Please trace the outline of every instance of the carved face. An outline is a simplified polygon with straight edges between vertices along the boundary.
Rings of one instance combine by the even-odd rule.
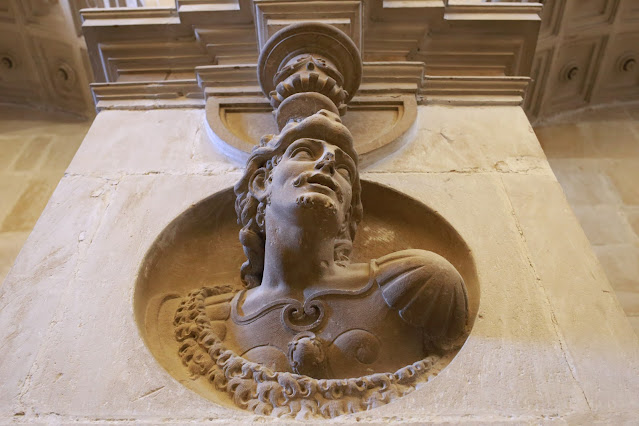
[[[270,201],[267,210],[267,217],[270,212],[287,217],[292,214],[305,214],[309,209],[319,220],[338,219],[334,221],[338,228],[347,221],[351,205],[353,180],[356,176],[356,166],[351,157],[338,147],[322,140],[304,138],[296,140],[287,149],[264,185]]]

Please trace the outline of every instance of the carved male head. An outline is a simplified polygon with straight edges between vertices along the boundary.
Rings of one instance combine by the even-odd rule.
[[[357,226],[362,217],[361,190],[357,165],[358,161],[350,131],[342,124],[338,115],[326,110],[322,110],[300,121],[287,124],[278,135],[266,135],[253,150],[247,162],[245,173],[235,187],[236,199],[235,207],[239,222],[243,227],[239,234],[247,259],[242,267],[241,276],[246,286],[250,288],[260,285],[264,266],[264,250],[266,239],[265,217],[267,206],[295,205],[296,209],[311,209],[320,214],[332,216],[335,226],[331,229],[335,235],[334,259],[337,264],[348,262]],[[310,188],[310,192],[303,187]]]

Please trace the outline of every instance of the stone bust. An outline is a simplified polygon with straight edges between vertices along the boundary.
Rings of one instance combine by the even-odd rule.
[[[228,345],[248,360],[260,363],[278,371],[289,371],[317,378],[336,378],[355,377],[375,372],[396,370],[419,359],[452,341],[461,334],[466,323],[467,303],[463,280],[452,265],[436,254],[420,250],[408,250],[390,254],[367,264],[350,264],[349,257],[357,225],[362,216],[357,158],[350,133],[335,113],[323,110],[299,122],[289,123],[278,136],[264,138],[261,146],[255,149],[248,160],[245,174],[236,186],[236,210],[242,226],[240,239],[248,259],[242,268],[242,278],[247,288],[232,298],[230,319],[226,323]]]
[[[203,377],[217,389],[230,395],[236,405],[263,414],[303,416],[308,412],[326,417],[372,408],[412,391],[418,377],[435,368],[436,362],[458,347],[467,333],[468,303],[465,282],[452,264],[433,252],[414,249],[398,251],[364,263],[349,262],[357,227],[363,216],[358,160],[352,135],[339,119],[360,83],[362,65],[358,50],[347,36],[329,25],[304,23],[285,28],[274,35],[261,52],[258,74],[264,93],[271,97],[280,134],[264,136],[249,156],[243,176],[235,186],[235,209],[241,229],[239,235],[247,261],[241,266],[242,291],[222,285],[195,290],[182,300],[173,320],[180,358],[193,377]]]

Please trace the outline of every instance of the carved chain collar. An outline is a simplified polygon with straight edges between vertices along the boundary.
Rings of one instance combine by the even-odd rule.
[[[205,298],[233,291],[228,287],[205,287],[190,293],[184,298],[176,314],[174,321],[176,339],[180,342],[179,355],[194,378],[201,376],[218,390],[227,393],[238,407],[250,410],[257,414],[304,418],[314,415],[320,415],[327,418],[374,408],[385,404],[412,391],[419,381],[424,381],[427,376],[437,374],[436,366],[441,357],[433,355],[401,368],[393,373],[378,373],[349,379],[315,379],[311,377],[287,372],[275,372],[265,366],[249,361],[226,348],[206,315]]]

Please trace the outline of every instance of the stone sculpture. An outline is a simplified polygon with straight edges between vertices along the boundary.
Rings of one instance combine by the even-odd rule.
[[[329,417],[375,407],[412,390],[418,378],[431,369],[442,355],[457,347],[466,332],[468,305],[464,281],[455,268],[441,256],[424,250],[404,250],[361,264],[348,263],[357,227],[363,215],[357,155],[350,131],[342,124],[339,116],[359,85],[362,69],[358,51],[349,38],[333,27],[318,24],[303,24],[285,28],[273,36],[261,52],[259,72],[260,82],[275,108],[280,134],[264,136],[247,161],[244,177],[235,185],[237,218],[241,226],[240,237],[247,259],[240,271],[246,288],[238,292],[224,286],[208,287],[191,292],[181,303],[174,320],[176,339],[181,343],[180,356],[192,374],[205,376],[214,388],[228,393],[237,405],[261,414],[304,416],[311,413]]]

